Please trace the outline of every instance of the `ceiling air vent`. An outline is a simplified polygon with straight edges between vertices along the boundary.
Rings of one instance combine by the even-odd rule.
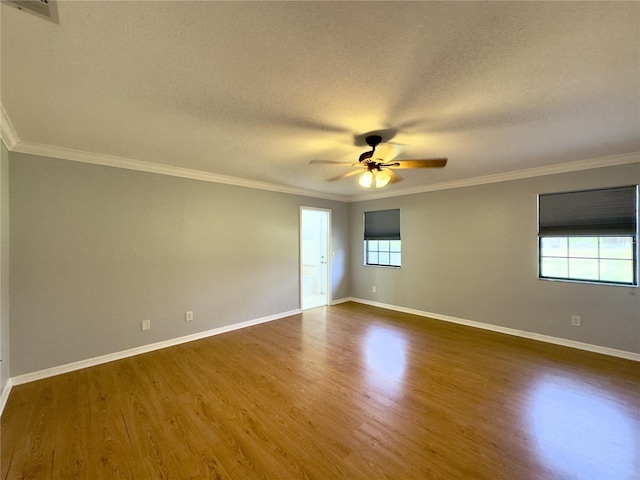
[[[3,3],[16,7],[21,10],[26,11],[58,24],[58,16],[56,0],[3,0]]]

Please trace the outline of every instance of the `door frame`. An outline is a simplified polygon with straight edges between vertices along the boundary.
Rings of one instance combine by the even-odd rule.
[[[327,303],[325,304],[330,306],[332,299],[331,267],[333,254],[331,243],[331,217],[332,211],[329,209],[305,206],[300,206],[299,219],[299,273],[298,277],[299,289],[299,307],[302,312],[303,308],[303,211],[316,211],[325,212],[327,216],[326,241],[326,277],[325,282]]]

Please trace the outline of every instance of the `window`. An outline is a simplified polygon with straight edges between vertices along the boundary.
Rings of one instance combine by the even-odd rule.
[[[401,267],[401,240],[365,240],[366,260],[366,265],[388,266]]]
[[[621,187],[538,195],[538,224],[539,278],[583,282],[623,285],[638,285],[637,237],[638,217],[637,209],[638,197],[638,186]]]
[[[401,263],[400,215],[400,209],[389,210],[369,212],[364,212],[364,265],[375,266],[400,267]]]

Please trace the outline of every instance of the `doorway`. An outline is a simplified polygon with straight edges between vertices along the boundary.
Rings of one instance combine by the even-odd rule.
[[[300,248],[300,278],[301,306],[302,310],[328,305],[330,301],[329,262],[330,222],[330,210],[307,207],[301,207]]]

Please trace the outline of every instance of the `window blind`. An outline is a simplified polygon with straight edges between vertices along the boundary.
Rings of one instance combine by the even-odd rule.
[[[637,194],[638,186],[629,186],[547,194],[539,194],[538,199],[538,212],[539,228],[538,232],[540,236],[561,236],[594,235],[602,236],[635,235],[637,231]]]
[[[400,240],[400,209],[394,209],[393,210],[373,211],[364,213],[364,240]]]

